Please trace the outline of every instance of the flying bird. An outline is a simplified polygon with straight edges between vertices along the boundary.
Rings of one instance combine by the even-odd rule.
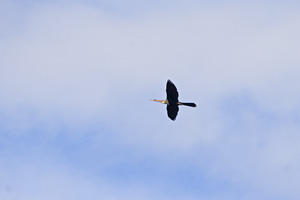
[[[179,96],[177,89],[173,82],[170,80],[168,80],[166,86],[166,90],[167,96],[166,100],[158,100],[154,99],[150,101],[152,101],[159,102],[163,104],[167,104],[167,113],[169,118],[174,121],[175,120],[179,110],[179,105],[183,105],[192,107],[196,107],[196,105],[195,103],[191,103],[179,102],[178,98]]]

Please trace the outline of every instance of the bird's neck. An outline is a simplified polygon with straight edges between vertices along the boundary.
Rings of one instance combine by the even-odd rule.
[[[167,104],[168,105],[169,104],[168,100],[158,100],[155,99],[151,101],[159,102],[163,104]]]

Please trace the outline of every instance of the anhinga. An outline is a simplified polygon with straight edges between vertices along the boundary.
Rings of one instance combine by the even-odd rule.
[[[178,97],[179,96],[177,91],[176,87],[172,81],[168,80],[167,82],[166,89],[167,96],[166,100],[157,100],[155,99],[150,101],[152,101],[159,102],[165,104],[167,104],[167,110],[168,116],[171,120],[175,120],[179,109],[178,105],[183,105],[192,107],[196,107],[196,104],[194,103],[189,103],[179,102]]]

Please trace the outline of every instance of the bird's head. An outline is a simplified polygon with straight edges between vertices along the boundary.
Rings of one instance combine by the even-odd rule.
[[[158,102],[158,100],[154,99],[153,99],[149,101],[153,101]]]

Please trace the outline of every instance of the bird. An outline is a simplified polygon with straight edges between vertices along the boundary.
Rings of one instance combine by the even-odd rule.
[[[150,101],[152,101],[159,102],[167,105],[167,112],[168,116],[171,120],[175,121],[176,118],[179,110],[179,105],[189,106],[192,107],[196,107],[196,104],[194,103],[179,102],[178,98],[179,96],[177,89],[174,83],[170,80],[168,80],[166,86],[166,92],[167,96],[166,100],[158,100],[154,99]]]

